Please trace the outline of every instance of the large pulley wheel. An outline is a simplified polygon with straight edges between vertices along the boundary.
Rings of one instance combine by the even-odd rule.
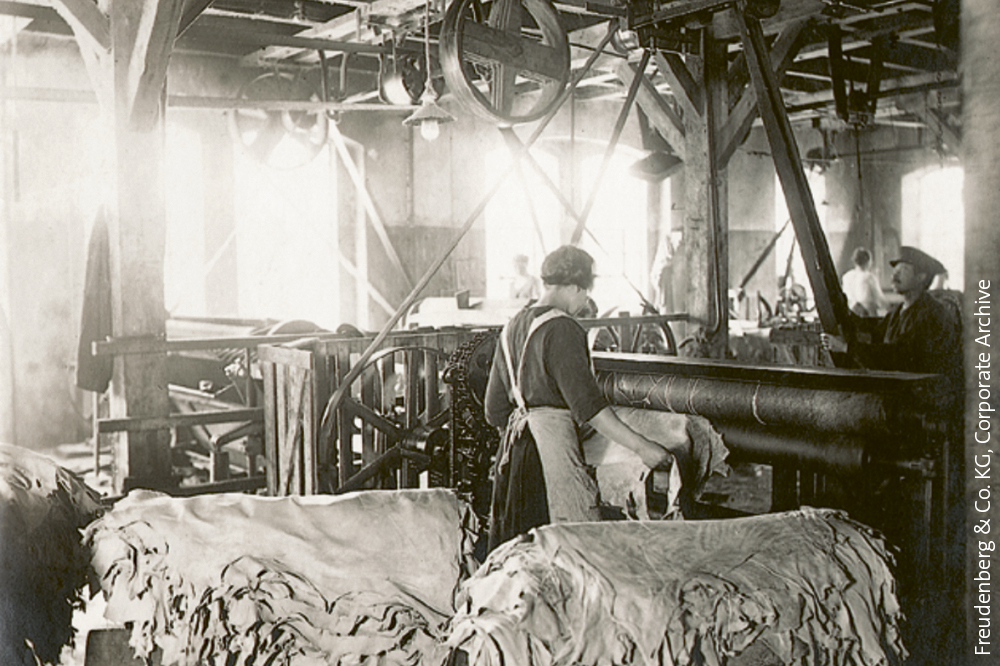
[[[567,84],[570,70],[570,52],[567,34],[559,22],[558,14],[548,0],[495,0],[486,21],[477,20],[478,0],[453,0],[446,12],[440,35],[440,54],[444,76],[449,88],[464,105],[480,116],[503,125],[511,125],[536,120],[552,109]]]
[[[322,111],[306,111],[276,108],[284,102],[319,102],[319,96],[310,84],[299,77],[283,72],[267,72],[250,81],[242,87],[238,95],[238,100],[261,103],[261,109],[242,105],[230,112],[230,130],[235,139],[253,159],[272,168],[293,169],[307,164],[321,151],[328,138],[328,119]]]
[[[448,472],[444,450],[449,443],[446,426],[450,419],[449,395],[441,377],[449,356],[433,347],[414,346],[383,349],[372,356],[348,391],[335,402],[336,392],[327,406],[325,419],[335,419],[340,454],[351,452],[349,460],[339,460],[339,465],[355,472],[341,477],[338,492],[357,489],[369,479],[378,478],[396,461],[408,460],[414,463],[416,468],[430,471],[434,477],[445,477]],[[357,470],[353,456],[362,453],[361,467]],[[361,451],[354,451],[355,435],[360,437]]]

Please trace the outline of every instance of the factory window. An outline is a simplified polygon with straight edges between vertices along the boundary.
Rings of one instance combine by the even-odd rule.
[[[202,147],[198,131],[169,122],[166,129],[165,170],[166,243],[164,265],[164,293],[166,310],[173,315],[208,316],[205,305],[205,220],[203,204]]]
[[[779,288],[786,277],[791,278],[793,284],[804,288],[807,300],[806,311],[810,311],[814,306],[812,288],[795,234],[792,229],[788,229],[779,238],[775,246],[775,266],[777,283]],[[826,218],[827,212],[825,175],[815,170],[808,170],[806,174],[821,226],[826,230]],[[780,230],[790,218],[784,193],[780,181],[776,175],[775,196],[775,231]]]
[[[551,191],[530,167],[525,164],[522,171],[515,171],[508,176],[503,185],[490,202],[485,212],[486,226],[486,245],[487,299],[509,300],[516,278],[515,257],[520,254],[528,257],[528,273],[538,276],[544,255],[559,246],[559,222],[562,218],[561,206]],[[494,166],[494,174],[488,182],[506,171],[510,163],[509,151],[502,149],[491,153],[486,158],[486,164]],[[533,155],[553,182],[559,183],[557,160],[552,154],[536,150]]]
[[[335,158],[330,150],[325,148],[307,164],[293,169],[281,170],[261,164],[241,150],[234,150],[236,245],[238,249],[239,316],[253,318],[304,319],[330,329],[336,328],[343,321],[339,306],[337,198],[337,183]]]
[[[919,247],[931,253],[943,263],[948,271],[947,288],[962,290],[964,283],[964,211],[962,199],[963,169],[958,166],[932,166],[908,174],[902,179],[901,244]]]
[[[650,262],[648,245],[647,182],[629,174],[629,167],[644,154],[619,145],[601,180],[592,210],[587,220],[587,228],[592,234],[585,234],[580,245],[594,256],[597,270],[597,277],[592,295],[601,314],[613,310],[642,314],[640,297],[635,290],[646,296],[649,279]],[[583,201],[577,205],[582,209],[597,179],[604,154],[594,154],[585,160],[582,167]],[[669,201],[661,202],[661,210],[670,210]],[[662,187],[665,196],[669,196],[669,187]]]
[[[620,146],[603,174],[580,245],[595,257],[597,273],[593,295],[601,313],[615,309],[641,313],[641,306],[635,288],[646,294],[650,262],[647,244],[647,183],[628,174],[628,168],[643,154]],[[487,298],[508,299],[515,276],[514,260],[517,255],[528,255],[528,271],[537,276],[545,254],[568,241],[576,224],[576,218],[567,213],[550,189],[529,166],[525,166],[523,179],[516,171],[510,175],[486,210]],[[574,196],[576,210],[582,213],[596,182],[606,144],[576,141],[575,149],[586,155],[576,173],[571,173],[566,160],[561,165],[553,152],[563,152],[556,141],[552,152],[537,151],[533,154],[553,183],[560,185],[567,199]],[[501,150],[487,156],[487,164],[495,165],[496,173],[503,173],[509,163],[509,152]],[[573,196],[567,183],[575,178],[577,184]],[[661,210],[669,211],[669,201],[660,201]],[[663,196],[669,197],[669,187],[662,186]]]

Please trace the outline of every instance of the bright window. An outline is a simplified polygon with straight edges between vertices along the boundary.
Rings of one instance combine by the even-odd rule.
[[[776,276],[779,285],[785,275],[789,274],[796,284],[805,287],[809,303],[813,304],[813,294],[811,285],[799,245],[796,240],[794,229],[791,224],[779,238],[774,249]],[[825,229],[827,208],[824,203],[826,196],[826,185],[825,176],[819,172],[808,170],[806,175],[821,227]],[[775,199],[775,231],[780,230],[789,219],[786,199],[779,179],[776,176]]]
[[[304,319],[333,330],[343,321],[339,306],[337,200],[336,176],[331,152],[325,148],[314,160],[296,169],[280,170],[262,165],[237,149],[235,156],[235,215],[237,222],[239,305],[241,316],[255,318]]]
[[[902,182],[902,233],[901,244],[917,247],[929,253],[943,263],[948,271],[947,288],[962,290],[964,283],[964,211],[962,199],[963,171],[959,166],[935,166],[916,171],[905,176]]]
[[[515,274],[514,259],[518,254],[528,256],[528,273],[538,276],[544,256],[559,246],[559,222],[562,218],[562,208],[551,191],[533,169],[525,162],[521,176],[517,171],[510,174],[485,210],[486,235],[487,299],[508,300]],[[508,150],[500,149],[487,156],[486,163],[496,169],[487,179],[492,182],[509,168],[511,158]],[[557,160],[554,156],[537,150],[533,155],[554,183],[559,181]]]

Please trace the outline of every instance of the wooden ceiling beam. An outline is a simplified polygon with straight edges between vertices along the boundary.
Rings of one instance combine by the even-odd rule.
[[[130,98],[131,99],[129,121],[136,130],[150,129],[158,123],[166,81],[166,77],[174,42],[177,36],[185,0],[144,0],[145,4],[137,29],[129,60]]]
[[[627,61],[621,60],[618,65],[616,72],[623,85],[629,88],[635,76],[641,76],[642,80],[636,95],[636,102],[646,115],[652,125],[680,159],[685,160],[686,152],[685,127],[683,122],[674,110],[663,97],[645,74],[637,71]]]
[[[215,0],[187,0],[184,7],[177,32],[177,36],[180,37]]]
[[[700,116],[704,114],[705,104],[704,86],[697,82],[684,61],[677,53],[657,51],[654,58],[658,71],[667,80],[675,98],[679,100],[686,113]]]
[[[896,106],[901,110],[916,116],[931,132],[940,137],[941,141],[955,154],[960,154],[962,147],[961,129],[954,126],[949,122],[947,116],[928,102],[928,93],[914,95],[904,95],[895,99]]]
[[[960,84],[960,76],[955,72],[940,72],[907,76],[883,81],[878,94],[878,98],[882,99],[899,95],[941,88],[956,86]],[[833,100],[832,89],[813,93],[800,93],[790,96],[788,107],[789,113],[830,104]],[[792,76],[793,72],[788,72],[786,76]]]
[[[364,43],[371,43],[375,36],[370,29],[362,27],[357,12],[351,12],[335,18],[317,27],[307,29],[296,34],[295,37],[302,39],[312,39],[329,40],[335,42],[352,40]],[[244,57],[242,63],[252,66],[258,66],[261,62],[288,59],[302,52],[302,47],[269,45]]]
[[[733,107],[720,133],[717,162],[724,167],[738,148],[745,140],[759,114],[757,103],[756,91],[753,85],[747,85],[737,102]],[[810,20],[805,19],[786,27],[775,42],[769,53],[769,60],[774,73],[774,78],[779,84],[796,56],[796,47]]]
[[[111,48],[111,35],[109,18],[98,6],[93,0],[53,0],[53,7],[73,29],[78,38],[84,33],[105,52],[109,52]]]

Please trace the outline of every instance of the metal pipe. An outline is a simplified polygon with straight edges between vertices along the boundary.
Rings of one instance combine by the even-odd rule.
[[[865,439],[845,435],[813,434],[804,440],[802,431],[772,430],[732,424],[715,424],[731,453],[729,461],[743,460],[773,465],[782,465],[798,468],[853,474],[861,471],[869,464],[870,456]]]
[[[598,372],[598,380],[608,398],[615,404],[703,416],[714,422],[740,422],[767,427],[804,428],[826,433],[885,433],[890,429],[884,399],[874,394],[840,392],[786,387],[756,382],[736,382],[695,377],[640,375],[635,374]]]
[[[923,423],[919,408],[921,392],[936,382],[936,376],[901,373],[870,373],[794,368],[764,369],[725,363],[692,362],[688,360],[595,353],[594,360],[598,380],[606,396],[613,404],[704,416],[716,424],[736,424],[773,429],[797,430],[800,438],[812,440],[821,433],[859,436],[892,436],[897,442],[908,433],[922,431]]]

